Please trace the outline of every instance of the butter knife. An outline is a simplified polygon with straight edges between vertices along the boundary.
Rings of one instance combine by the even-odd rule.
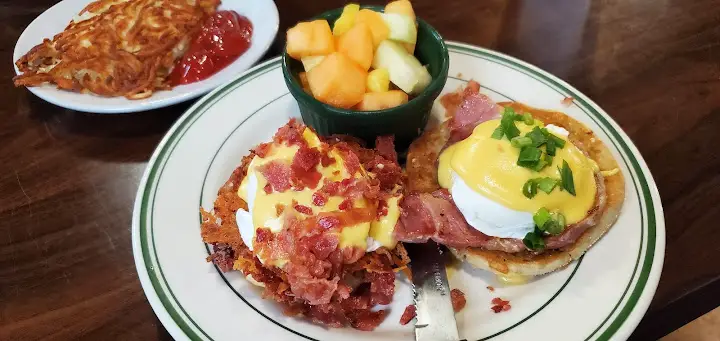
[[[416,316],[415,331],[416,341],[458,341],[459,337],[449,287],[445,264],[446,256],[444,251],[433,241],[425,244],[416,244],[408,245],[408,250],[412,260],[411,267],[414,289],[414,297],[416,309]]]

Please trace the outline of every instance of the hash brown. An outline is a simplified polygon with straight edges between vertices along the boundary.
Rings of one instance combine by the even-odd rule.
[[[61,89],[79,92],[88,92],[107,97],[123,96],[129,99],[140,99],[150,97],[154,91],[171,87],[166,78],[176,62],[188,49],[192,39],[202,26],[205,18],[215,12],[221,0],[99,0],[89,4],[68,25],[64,31],[34,47],[17,61],[16,65],[23,74],[16,76],[14,82],[16,86],[37,86],[50,82]]]

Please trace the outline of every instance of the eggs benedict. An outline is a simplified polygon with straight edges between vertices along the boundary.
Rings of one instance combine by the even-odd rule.
[[[450,248],[454,254],[475,266],[493,271],[504,276],[535,276],[559,269],[580,256],[610,228],[617,218],[624,199],[624,181],[617,164],[606,146],[583,124],[560,112],[540,110],[517,103],[495,103],[480,93],[478,83],[470,82],[467,87],[443,99],[443,103],[453,103],[448,109],[449,120],[429,130],[412,144],[408,153],[408,193],[402,203],[401,223],[395,231],[397,238],[405,242],[422,242],[432,239]]]
[[[322,139],[310,128],[292,120],[276,132],[273,141],[257,145],[220,190],[212,213],[203,211],[202,237],[213,249],[210,259],[224,271],[240,270],[251,283],[263,288],[265,297],[274,299],[284,305],[287,314],[307,317],[316,322],[333,327],[351,326],[363,330],[371,330],[384,319],[386,312],[374,306],[389,304],[394,292],[395,271],[405,268],[409,260],[404,249],[395,237],[394,230],[400,216],[399,204],[403,190],[403,177],[391,137],[378,137],[374,149],[365,148],[352,138],[339,136]]]

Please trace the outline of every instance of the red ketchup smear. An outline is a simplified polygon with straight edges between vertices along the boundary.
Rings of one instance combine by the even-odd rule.
[[[247,51],[250,46],[253,27],[251,22],[245,17],[233,11],[218,11],[206,20],[197,36],[192,42],[190,47],[183,57],[177,63],[169,76],[169,80],[172,85],[177,85],[193,83],[206,79],[230,64]]]

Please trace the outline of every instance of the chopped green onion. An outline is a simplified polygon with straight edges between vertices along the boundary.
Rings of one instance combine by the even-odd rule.
[[[544,159],[539,160],[532,168],[534,171],[539,172],[547,166],[549,165]]]
[[[531,139],[532,139],[533,145],[533,146],[538,147],[539,147],[547,141],[545,140],[547,140],[545,136],[542,132],[540,128],[536,127],[534,127],[531,131],[524,135],[527,137]]]
[[[553,140],[555,144],[558,148],[564,148],[565,144],[565,140],[551,133],[545,129],[543,129],[546,136],[548,140]]]
[[[548,154],[545,154],[545,155],[544,159],[547,164],[550,165],[553,163],[554,157]]]
[[[499,140],[501,140],[504,135],[504,130],[503,132],[502,126],[498,126],[493,132],[491,136],[491,138]]]
[[[551,139],[547,139],[546,146],[546,151],[547,155],[551,156],[555,156],[556,154],[556,144],[554,139],[550,138]]]
[[[542,231],[536,230],[527,234],[523,240],[524,245],[531,250],[540,251],[545,248],[545,243],[542,237]]]
[[[528,113],[524,113],[522,116],[523,118],[523,122],[527,125],[532,125],[534,124],[534,120],[532,116]]]
[[[548,221],[552,220],[552,217],[550,213],[547,209],[543,207],[536,211],[536,212],[533,216],[533,220],[536,226],[544,226]]]
[[[522,189],[523,195],[529,199],[532,199],[537,193],[537,183],[532,179],[530,179],[524,184]]]
[[[511,139],[519,135],[520,133],[519,129],[515,125],[515,118],[516,114],[515,114],[513,109],[508,107],[503,114],[501,120],[501,126],[504,133],[507,138]]]
[[[562,213],[557,212],[553,214],[554,221],[555,220],[561,228],[563,230],[565,229],[566,225],[566,219]]]
[[[567,162],[568,161],[563,160],[563,164],[562,168],[558,167],[558,171],[560,172],[561,180],[561,188],[565,190],[572,195],[575,196],[576,194],[574,185],[573,174]]]
[[[521,149],[518,159],[517,164],[522,167],[531,168],[535,167],[540,159],[542,154],[541,150],[535,147],[530,146],[526,146]]]
[[[532,145],[533,143],[532,139],[528,137],[518,136],[516,137],[511,139],[511,144],[513,147],[520,148]]]
[[[542,178],[534,179],[533,182],[537,184],[537,188],[541,190],[547,194],[550,194],[557,184],[557,180],[547,177]]]

